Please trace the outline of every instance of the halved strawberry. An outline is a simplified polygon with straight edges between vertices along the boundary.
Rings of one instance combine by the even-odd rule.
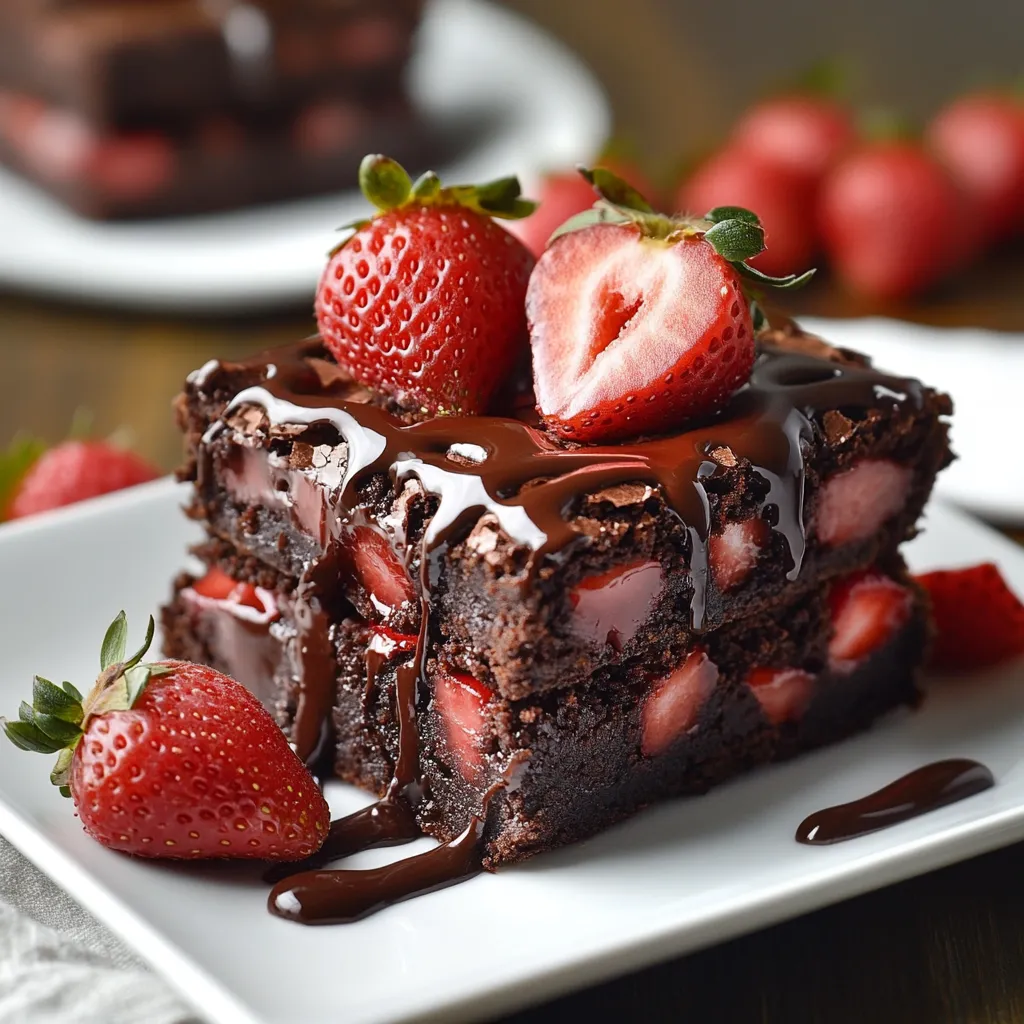
[[[754,361],[753,318],[739,281],[742,274],[787,288],[802,282],[805,278],[768,279],[743,262],[764,249],[764,232],[754,213],[736,208],[721,208],[696,221],[658,216],[635,190],[602,168],[585,172],[601,198],[594,209],[570,221],[542,255],[529,280],[527,303],[538,407],[548,426],[567,438],[584,442],[667,431],[685,419],[714,411],[747,379]]]
[[[388,540],[383,534],[369,526],[359,526],[352,531],[348,552],[356,579],[364,589],[373,605],[380,614],[386,616],[415,597],[415,590],[407,572]]]
[[[681,736],[696,726],[701,709],[717,683],[719,670],[703,648],[696,648],[690,652],[682,666],[654,684],[642,710],[641,721],[641,750],[645,757],[653,757],[665,751]]]
[[[720,590],[727,591],[742,583],[756,563],[760,553],[767,542],[770,531],[768,524],[759,518],[746,521],[728,523],[719,534],[712,535],[709,541],[709,557],[711,573]]]
[[[483,729],[484,710],[493,695],[489,688],[471,676],[446,672],[439,670],[434,677],[434,698],[437,712],[444,724],[445,736],[449,750],[456,755],[463,774],[469,781],[473,781],[483,764],[483,756],[480,746],[480,739]]]
[[[598,644],[608,644],[618,651],[634,636],[654,609],[662,589],[663,575],[661,563],[650,560],[643,560],[612,568],[604,573],[585,578],[568,594],[572,608],[572,628],[574,632]]]
[[[753,668],[748,675],[747,682],[759,702],[766,717],[775,725],[799,719],[807,708],[814,691],[814,676],[803,670],[795,668],[762,668]]]
[[[865,458],[825,481],[818,496],[815,517],[815,534],[825,546],[836,546],[869,537],[878,531],[884,523],[902,509],[907,499],[913,474],[911,469],[890,460]]]
[[[886,644],[909,618],[912,606],[912,595],[909,590],[892,579],[874,570],[868,570],[847,577],[833,585],[829,597],[832,619],[832,634],[828,650],[831,667],[836,671],[850,671],[860,661]]]
[[[1024,606],[1007,585],[998,568],[991,562],[964,569],[937,571],[915,577],[929,593],[936,634],[930,658],[930,666],[941,671],[959,671],[989,667],[1024,656]]]

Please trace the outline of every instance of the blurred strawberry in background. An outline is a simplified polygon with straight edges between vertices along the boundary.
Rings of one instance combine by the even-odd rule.
[[[794,94],[768,99],[755,105],[737,122],[730,136],[732,146],[777,168],[787,171],[813,189],[842,155],[857,142],[857,132],[851,112],[832,98]]]
[[[519,238],[537,257],[544,251],[551,236],[566,220],[590,208],[598,198],[594,190],[574,167],[546,174],[532,198],[539,202],[538,209],[527,218],[505,224],[508,231]],[[610,154],[599,159],[594,166],[606,169],[626,181],[657,207],[656,191],[649,179],[634,162],[626,158]]]
[[[886,300],[901,299],[930,287],[963,260],[964,252],[972,248],[974,235],[966,202],[946,171],[920,146],[907,142],[884,142],[865,145],[842,161],[823,183],[818,205],[819,226],[830,263],[846,284],[866,296]]]
[[[813,259],[819,247],[813,205],[823,177],[857,140],[853,118],[845,107],[833,99],[811,95],[789,94],[770,98],[753,106],[735,125],[724,147],[697,167],[682,183],[675,198],[678,207],[698,216],[719,205],[738,205],[756,211],[765,229],[767,249],[750,263],[761,272],[778,277],[804,270]]]
[[[717,206],[739,206],[754,211],[760,219],[765,231],[766,250],[749,262],[759,271],[776,277],[804,271],[811,262],[817,247],[814,222],[813,190],[807,179],[778,164],[768,162],[737,147],[730,147],[716,154],[699,166],[682,184],[676,196],[676,208],[699,217]]]
[[[1009,95],[975,94],[954,101],[939,112],[929,125],[926,132],[927,143],[965,190],[971,202],[972,214],[980,219],[987,240],[997,242],[1013,236],[1024,228],[1024,100]]]
[[[767,249],[751,262],[760,271],[779,276],[801,270],[823,251],[830,269],[846,289],[880,303],[903,300],[934,288],[981,257],[991,247],[1024,234],[1024,99],[1008,94],[970,94],[948,103],[933,119],[919,140],[891,113],[870,120],[812,85],[806,93],[796,91],[759,101],[740,117],[719,147],[677,185],[676,207],[698,216],[717,206],[736,205],[756,211],[765,228]]]
[[[36,440],[19,437],[12,442],[6,453],[0,453],[0,522],[22,518],[156,479],[161,471],[134,453],[109,441],[71,438],[49,449]]]

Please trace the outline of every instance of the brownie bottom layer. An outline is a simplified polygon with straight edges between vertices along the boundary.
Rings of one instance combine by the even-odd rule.
[[[872,644],[839,650],[846,624],[827,588],[765,615],[711,632],[670,671],[598,672],[587,684],[516,701],[505,700],[464,670],[458,650],[439,641],[432,648],[416,704],[422,791],[416,814],[424,831],[443,840],[455,838],[490,793],[484,837],[484,865],[490,868],[585,838],[651,804],[673,797],[697,794],[758,765],[788,758],[866,728],[879,715],[916,699],[915,679],[928,637],[927,616],[920,594],[908,580],[879,576],[894,610]],[[286,732],[293,728],[301,666],[287,580],[261,593],[255,609],[198,596],[189,577],[181,577],[163,616],[166,654],[213,665],[247,683],[269,706]],[[350,618],[333,623],[328,630],[336,684],[330,723],[337,776],[381,796],[392,776],[399,746],[395,693],[398,670],[413,658],[414,640]]]

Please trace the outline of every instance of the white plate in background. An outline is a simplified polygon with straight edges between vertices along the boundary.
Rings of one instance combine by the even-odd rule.
[[[852,348],[872,356],[878,366],[895,373],[912,376],[952,395],[955,405],[951,436],[958,458],[938,479],[935,493],[992,520],[1005,523],[1024,523],[1024,333],[997,332],[978,328],[950,328],[929,326],[883,318],[839,320],[802,317],[799,322],[808,330],[837,345]]]
[[[358,191],[204,216],[129,223],[108,223],[83,220],[14,174],[0,169],[0,284],[54,296],[129,307],[220,312],[261,310],[311,298],[337,227],[368,209]],[[430,120],[443,123],[481,121],[486,126],[468,149],[446,166],[434,168],[450,183],[479,181],[517,172],[528,189],[544,169],[590,159],[602,146],[610,127],[608,104],[596,80],[567,48],[525,18],[481,0],[429,0],[411,73],[411,94]]]
[[[756,772],[699,798],[666,803],[589,841],[397,906],[354,925],[306,928],[271,917],[265,909],[267,890],[252,871],[224,865],[175,867],[126,858],[94,844],[48,781],[49,761],[0,742],[0,832],[166,977],[206,1018],[219,1024],[357,1024],[430,1019],[448,1022],[490,1016],[757,928],[1024,838],[1024,665],[933,689],[920,711],[893,714],[871,732],[781,766]],[[104,629],[119,608],[125,607],[134,638],[164,598],[198,528],[179,512],[183,491],[162,481],[0,529],[0,620],[3,624],[0,711],[14,712],[37,671],[86,686],[97,669],[97,651]],[[825,848],[802,847],[792,839],[797,824],[811,811],[865,794],[925,763],[952,756],[977,758],[993,769],[999,784],[987,792],[871,836]],[[1024,593],[1024,550],[948,506],[937,505],[907,554],[915,569],[996,560],[1018,592]],[[354,808],[367,798],[337,784],[329,792],[335,812]],[[391,849],[362,855],[364,866],[403,855]]]

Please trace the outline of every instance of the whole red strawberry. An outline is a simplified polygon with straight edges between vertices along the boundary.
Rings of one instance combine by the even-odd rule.
[[[175,859],[238,858],[291,861],[305,858],[321,847],[329,826],[329,808],[314,781],[260,702],[239,683],[207,667],[184,662],[140,663],[154,635],[151,617],[144,646],[130,658],[125,657],[127,628],[123,611],[107,631],[101,650],[101,674],[87,698],[67,681],[60,686],[36,676],[31,707],[23,702],[16,722],[4,721],[5,734],[21,749],[60,755],[50,779],[73,801],[86,831],[104,846],[138,856]]]
[[[956,186],[941,165],[919,146],[906,142],[887,141],[863,146],[841,161],[823,182],[818,202],[819,227],[830,262],[845,283],[865,296],[885,300],[903,299],[931,287],[958,265],[973,246],[977,229]]]
[[[960,98],[942,110],[929,125],[926,136],[930,148],[950,171],[969,196],[972,213],[980,219],[987,239],[995,241],[1006,239],[1024,230],[1024,101],[1017,97],[981,93]]]
[[[771,97],[752,106],[738,121],[731,132],[731,144],[764,163],[783,168],[813,187],[839,158],[856,140],[856,131],[851,113],[840,103],[827,97],[798,93]]]
[[[155,479],[160,475],[158,470],[135,453],[100,440],[67,440],[46,451],[34,442],[17,440],[0,460],[0,518],[17,519],[68,505]]]
[[[748,379],[754,360],[754,317],[741,286],[741,275],[781,287],[798,286],[811,275],[769,278],[744,262],[764,249],[764,231],[754,213],[737,207],[719,207],[698,221],[656,215],[640,194],[607,170],[584,171],[601,198],[592,210],[568,222],[537,263],[526,295],[538,407],[549,427],[569,439],[591,442],[666,431],[687,419],[714,411]]]
[[[935,571],[918,576],[917,580],[930,595],[935,636],[930,658],[931,667],[942,672],[958,672],[989,667],[1024,656],[1024,606],[1006,583],[996,565],[986,563],[964,569]]]
[[[525,246],[491,218],[528,216],[535,205],[520,198],[519,182],[513,177],[485,185],[442,188],[436,175],[428,174],[413,183],[402,167],[385,157],[371,154],[361,164],[360,181],[364,194],[382,212],[354,226],[350,235],[333,253],[319,284],[315,307],[321,337],[339,364],[359,382],[388,393],[404,405],[435,413],[481,414],[522,353],[526,336],[524,300],[533,258]]]

